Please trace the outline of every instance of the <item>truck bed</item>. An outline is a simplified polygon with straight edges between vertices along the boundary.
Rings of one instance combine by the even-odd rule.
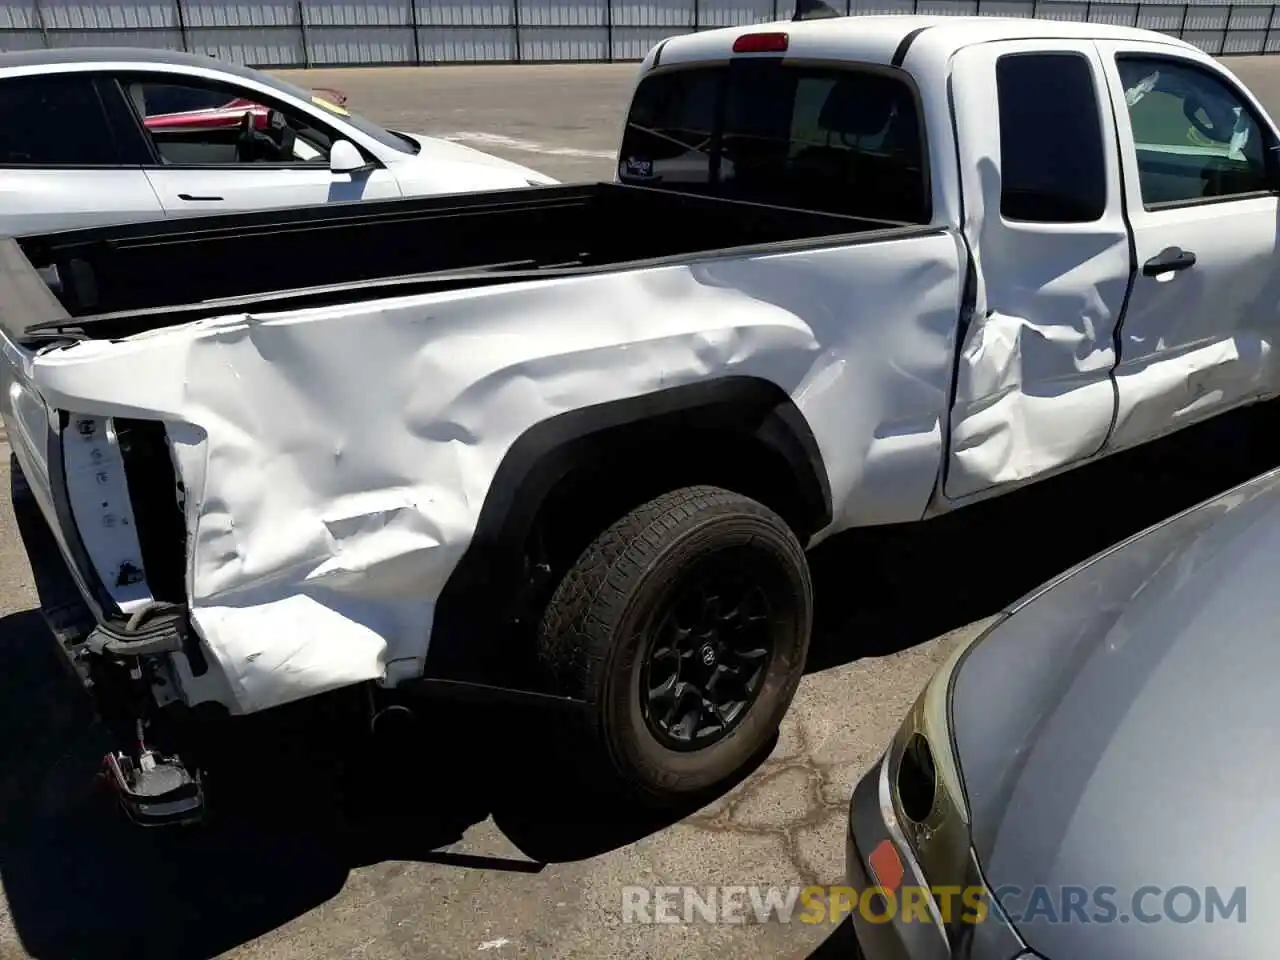
[[[622,184],[599,183],[381,202],[358,202],[92,228],[17,238],[22,256],[39,270],[60,303],[60,310],[47,297],[8,298],[6,327],[79,326],[87,337],[111,337],[239,310],[281,309],[599,270],[755,247],[834,241],[854,235],[921,230],[918,226]],[[14,270],[6,266],[6,286],[13,286]],[[2,258],[12,265],[17,250]]]

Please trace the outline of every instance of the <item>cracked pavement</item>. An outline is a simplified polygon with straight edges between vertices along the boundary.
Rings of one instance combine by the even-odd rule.
[[[1167,470],[1219,471],[1183,491],[1105,472],[1050,482],[1018,503],[931,522],[908,535],[897,529],[849,548],[821,548],[814,561],[821,621],[806,677],[773,751],[745,782],[677,823],[644,822],[596,802],[539,764],[538,743],[519,722],[438,711],[394,760],[395,787],[369,801],[397,807],[374,828],[353,828],[331,819],[332,785],[285,746],[266,739],[252,747],[268,773],[246,786],[257,805],[192,838],[126,830],[88,787],[103,746],[69,697],[34,606],[34,595],[8,503],[7,446],[0,449],[0,731],[7,745],[0,779],[0,959],[167,960],[220,956],[256,960],[539,957],[549,960],[815,958],[852,955],[848,930],[826,924],[623,924],[620,899],[625,885],[816,885],[842,882],[846,806],[854,782],[874,761],[933,670],[951,648],[1005,602],[1139,527],[1260,470],[1258,463],[1226,468],[1231,448],[1216,440],[1201,459]],[[635,69],[633,65],[319,71],[292,80],[346,90],[354,109],[406,129],[450,135],[571,180],[604,177]],[[1230,63],[1273,108],[1280,105],[1280,72],[1262,57]],[[1118,503],[1123,524],[1100,517],[1097,503]]]

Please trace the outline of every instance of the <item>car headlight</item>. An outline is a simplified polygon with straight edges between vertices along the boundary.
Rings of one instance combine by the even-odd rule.
[[[882,812],[892,817],[930,889],[955,888],[957,895],[961,888],[971,884],[969,818],[959,767],[952,740],[949,715],[951,685],[965,654],[1007,617],[1007,612],[995,618],[968,641],[958,644],[919,695],[888,748],[884,759],[890,809]]]

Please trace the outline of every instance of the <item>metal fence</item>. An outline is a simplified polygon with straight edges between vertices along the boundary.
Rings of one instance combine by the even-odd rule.
[[[256,66],[319,66],[517,62],[586,62],[638,60],[664,36],[789,17],[795,0],[246,0],[239,2],[199,0],[0,0],[0,50],[97,45],[122,45],[182,49]],[[1280,52],[1280,7],[1274,0],[1184,3],[1053,0],[828,0],[851,14],[902,13],[1008,15],[1140,26],[1185,38],[1213,55]]]

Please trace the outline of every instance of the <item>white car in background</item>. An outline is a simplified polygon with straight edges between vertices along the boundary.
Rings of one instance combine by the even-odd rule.
[[[71,48],[0,54],[0,235],[11,235],[176,216],[351,201],[521,188],[558,182],[537,171],[449,141],[387,130],[351,112],[326,90],[322,96],[248,68],[196,55],[161,50],[114,48]]]

